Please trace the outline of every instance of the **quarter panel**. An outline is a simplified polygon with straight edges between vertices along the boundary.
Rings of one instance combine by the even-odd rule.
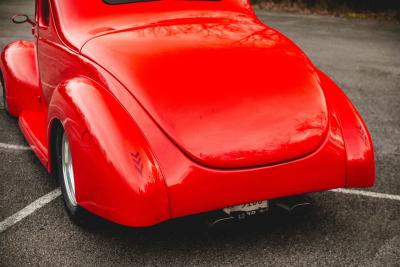
[[[67,81],[59,86],[56,90],[49,106],[49,120],[58,119],[63,124],[70,142],[73,159],[78,203],[83,207],[107,219],[121,224],[133,226],[142,226],[154,224],[169,218],[168,196],[166,194],[165,185],[157,164],[145,140],[137,126],[129,115],[107,91],[89,79],[81,77]]]
[[[320,71],[318,72],[329,103],[338,115],[345,142],[346,153],[347,157],[347,174],[346,187],[372,187],[375,181],[375,163],[373,145],[371,137],[365,123],[356,109],[349,99],[343,92],[330,78]]]

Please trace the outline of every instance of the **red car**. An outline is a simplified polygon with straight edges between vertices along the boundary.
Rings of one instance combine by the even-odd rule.
[[[259,21],[247,0],[155,0],[37,0],[35,20],[19,14],[12,19],[17,23],[29,22],[33,27],[34,41],[17,41],[5,47],[1,55],[1,69],[6,111],[19,119],[19,125],[29,144],[47,170],[59,177],[67,210],[73,219],[80,220],[84,210],[119,224],[136,227],[153,225],[172,218],[218,210],[241,217],[267,210],[268,200],[343,187],[371,187],[375,179],[373,146],[366,126],[353,105],[337,85],[313,65],[303,52],[285,36]]]

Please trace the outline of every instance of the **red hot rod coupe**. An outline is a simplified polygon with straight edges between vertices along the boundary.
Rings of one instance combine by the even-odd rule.
[[[19,14],[12,19],[16,23],[29,22],[33,27],[34,41],[17,41],[5,47],[1,55],[1,74],[4,92],[4,107],[11,116],[18,117],[21,130],[35,153],[48,171],[59,177],[67,211],[76,221],[87,211],[119,224],[138,227],[153,225],[172,218],[218,210],[228,213],[243,212],[249,214],[267,208],[268,200],[343,187],[369,187],[374,184],[375,172],[372,142],[365,124],[351,102],[332,80],[314,66],[302,51],[286,37],[258,20],[247,0],[148,0],[37,0],[35,20]]]

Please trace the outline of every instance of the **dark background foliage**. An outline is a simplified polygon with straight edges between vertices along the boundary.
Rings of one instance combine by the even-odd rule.
[[[369,11],[376,12],[391,10],[400,10],[400,0],[252,0],[253,3],[270,2],[281,4],[295,4],[309,8],[320,8],[330,10],[349,10],[361,12]]]

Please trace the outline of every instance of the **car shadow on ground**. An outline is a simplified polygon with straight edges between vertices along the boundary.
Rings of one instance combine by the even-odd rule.
[[[197,215],[171,220],[152,227],[142,228],[134,228],[126,227],[111,223],[98,218],[91,218],[90,224],[82,228],[84,232],[96,235],[100,234],[105,240],[110,239],[117,239],[123,242],[135,242],[136,245],[143,247],[150,246],[154,249],[155,244],[167,243],[170,242],[183,244],[188,243],[192,243],[196,240],[203,243],[209,243],[209,245],[221,243],[221,240],[231,245],[237,243],[237,245],[248,240],[254,242],[258,239],[268,236],[284,236],[288,237],[298,235],[299,233],[306,234],[309,232],[318,231],[319,225],[318,221],[329,219],[320,211],[318,207],[311,206],[299,212],[292,212],[292,213],[274,208],[266,214],[254,216],[243,220],[235,219],[221,222],[213,226],[209,226],[209,219],[207,214]]]
[[[372,249],[374,242],[378,242],[384,233],[397,227],[397,222],[389,218],[399,213],[382,216],[377,211],[382,204],[382,200],[372,201],[368,199],[332,193],[317,193],[309,195],[313,204],[310,208],[297,213],[288,213],[275,210],[263,216],[257,216],[241,221],[230,221],[222,223],[210,228],[200,216],[194,216],[171,220],[156,226],[147,228],[129,228],[102,221],[85,228],[80,228],[79,232],[89,238],[96,240],[97,244],[103,244],[102,249],[108,250],[109,245],[132,257],[137,254],[138,249],[155,253],[164,252],[163,256],[175,253],[185,255],[185,253],[209,253],[213,250],[229,252],[229,248],[236,247],[235,251],[251,248],[260,253],[287,255],[291,253],[293,257],[299,253],[304,253],[317,247],[330,253],[341,253],[350,256],[362,249]],[[398,207],[397,203],[391,203],[388,209],[393,211]],[[344,253],[337,245],[338,242],[349,249]],[[354,215],[354,210],[363,210],[359,214],[356,221]],[[369,231],[372,225],[376,226],[374,231]],[[365,239],[370,240],[371,243],[360,242]]]

